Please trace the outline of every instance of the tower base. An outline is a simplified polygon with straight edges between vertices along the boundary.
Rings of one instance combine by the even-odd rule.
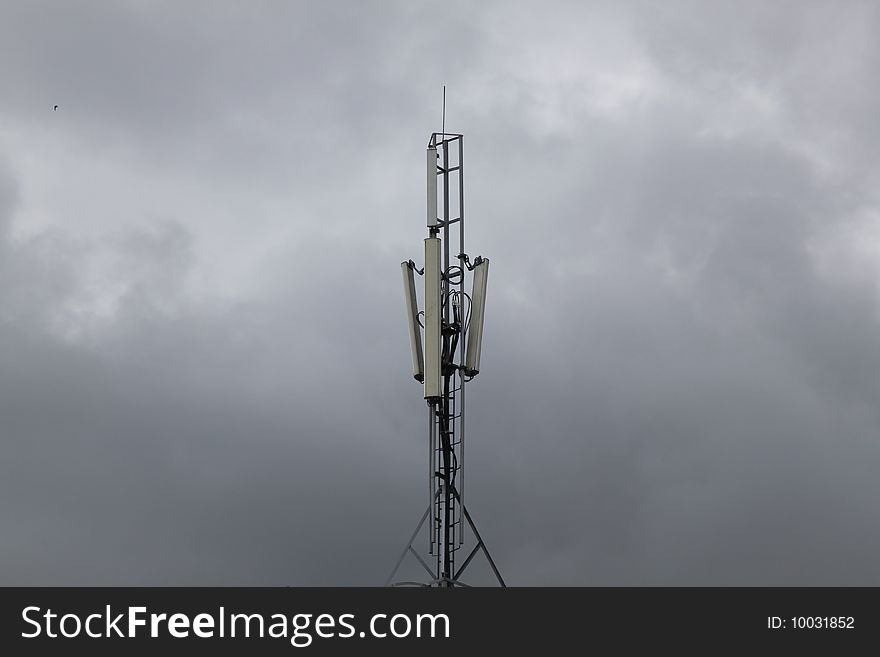
[[[439,567],[433,570],[415,548],[414,544],[420,532],[431,514],[433,503],[429,504],[417,525],[408,543],[404,549],[386,581],[384,586],[399,587],[407,586],[422,587],[469,587],[460,578],[477,553],[482,551],[500,587],[507,587],[478,530],[466,507],[461,500],[457,491],[453,488],[452,493],[460,505],[465,519],[477,541],[465,560],[452,577],[442,576],[439,571]],[[408,553],[411,553],[426,572],[430,579],[426,582],[406,581],[393,582],[394,578]]]

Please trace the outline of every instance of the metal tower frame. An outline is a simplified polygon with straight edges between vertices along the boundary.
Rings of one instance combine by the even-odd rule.
[[[488,259],[477,257],[472,263],[465,250],[463,134],[434,132],[428,143],[427,159],[428,213],[425,269],[419,270],[412,260],[403,263],[405,284],[409,275],[408,304],[413,352],[414,377],[425,384],[425,396],[428,406],[428,505],[386,582],[390,586],[468,586],[459,579],[478,552],[483,552],[500,586],[505,584],[464,502],[465,386],[479,371],[479,356]],[[436,254],[438,237],[442,245],[442,263],[439,267],[439,307],[436,311],[440,329],[436,336],[429,328],[429,286],[431,282],[429,243]],[[394,578],[408,553],[413,555],[429,576],[428,582],[393,582]],[[412,272],[425,276],[425,312],[417,312]],[[429,521],[428,559],[420,554],[415,545],[420,532]],[[466,544],[465,523],[471,530],[475,543],[456,570],[457,555]],[[475,283],[474,298],[465,292],[465,274],[472,272]],[[420,332],[425,327],[426,352],[423,360]],[[432,364],[431,349],[439,354],[439,368]],[[425,325],[415,323],[420,315],[425,315]],[[470,327],[471,318],[477,322]]]

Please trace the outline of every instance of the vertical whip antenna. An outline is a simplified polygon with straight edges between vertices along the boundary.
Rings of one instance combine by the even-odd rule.
[[[446,85],[443,85],[443,90],[442,111],[441,134],[445,136],[445,118],[446,96]]]

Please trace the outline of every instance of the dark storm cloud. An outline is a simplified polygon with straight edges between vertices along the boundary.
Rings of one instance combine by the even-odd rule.
[[[420,257],[424,142],[439,123],[439,85],[449,84],[449,127],[467,134],[469,252],[493,259],[482,373],[469,389],[468,504],[510,584],[872,584],[878,580],[877,443],[877,207],[876,94],[869,83],[879,51],[866,27],[878,18],[869,2],[842,11],[827,3],[637,4],[559,2],[540,10],[528,3],[437,5],[416,3],[174,4],[56,5],[24,2],[2,10],[5,166],[0,171],[1,524],[0,571],[4,584],[381,584],[425,504],[425,408],[409,375],[397,262]]]
[[[745,184],[730,205],[709,253],[687,253],[702,247],[670,224],[652,238],[646,225],[617,260],[590,276],[567,272],[563,281],[542,279],[539,268],[528,268],[534,302],[523,309],[534,320],[523,326],[522,347],[497,366],[508,398],[527,402],[494,401],[506,410],[500,418],[482,418],[506,429],[500,460],[515,470],[519,487],[505,489],[507,503],[529,519],[534,551],[523,556],[542,563],[543,574],[562,584],[573,561],[597,583],[830,583],[872,577],[871,547],[878,537],[870,464],[879,456],[872,434],[878,418],[869,401],[876,393],[876,292],[868,288],[840,288],[816,279],[803,249],[811,215],[826,216],[830,211],[803,165],[750,148],[723,146],[684,152],[666,145],[662,152],[672,175],[655,174],[664,184],[638,191],[652,208],[676,208],[675,195],[686,192],[697,213],[718,198],[707,173],[700,189],[690,184],[692,164],[738,160],[744,165],[740,180],[756,165],[768,181]],[[699,272],[691,283],[670,282],[645,253],[660,238],[684,261],[700,259]],[[487,343],[509,346],[496,326],[486,335]],[[559,552],[560,569],[544,562],[551,546]],[[848,554],[848,564],[826,562],[827,554]],[[788,187],[792,195],[781,203],[775,192]],[[522,324],[523,313],[504,318]]]

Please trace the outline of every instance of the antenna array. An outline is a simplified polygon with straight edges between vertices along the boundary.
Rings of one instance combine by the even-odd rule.
[[[429,462],[428,475],[428,506],[388,579],[390,585],[407,554],[413,554],[430,578],[427,583],[398,582],[393,585],[463,586],[460,577],[479,551],[483,552],[499,584],[504,587],[504,582],[464,503],[465,385],[479,373],[489,260],[480,256],[471,261],[465,250],[463,135],[445,132],[445,86],[443,132],[431,134],[426,151],[427,210],[426,221],[428,235],[424,240],[424,268],[419,270],[412,260],[401,263],[414,378],[422,384],[429,414],[428,429]],[[423,558],[414,546],[419,534],[430,518],[427,557]],[[457,569],[458,556],[467,541],[465,527],[470,527],[475,543]],[[418,311],[415,273],[424,277],[423,311]],[[468,274],[472,279],[471,294],[465,291]]]

